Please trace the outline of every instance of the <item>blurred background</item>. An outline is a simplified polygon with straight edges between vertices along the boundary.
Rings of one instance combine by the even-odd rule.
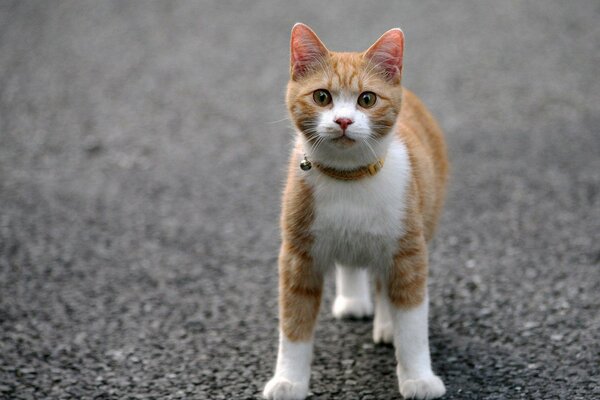
[[[399,26],[406,34],[404,84],[423,99],[445,130],[453,169],[444,217],[430,253],[431,340],[434,368],[446,382],[449,399],[599,399],[600,351],[600,78],[600,3],[596,1],[362,1],[244,2],[222,1],[1,1],[0,5],[0,398],[151,398],[234,399],[257,398],[275,363],[277,330],[277,272],[279,200],[293,133],[286,115],[283,95],[288,77],[289,31],[297,20],[309,24],[331,50],[364,50],[386,30]],[[311,387],[313,399],[398,399],[392,347],[373,347],[370,321],[334,322],[330,311],[333,286],[330,280],[320,318]]]

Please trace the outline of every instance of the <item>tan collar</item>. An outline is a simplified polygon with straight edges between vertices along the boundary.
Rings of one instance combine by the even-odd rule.
[[[383,167],[384,163],[384,159],[378,159],[377,161],[371,164],[364,166],[359,167],[355,169],[349,170],[340,170],[332,167],[326,166],[316,162],[312,163],[319,171],[328,176],[332,178],[345,181],[358,180],[369,176],[373,176],[377,174]]]

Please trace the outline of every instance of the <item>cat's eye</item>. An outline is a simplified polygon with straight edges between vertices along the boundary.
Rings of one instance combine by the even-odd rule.
[[[313,100],[314,100],[316,104],[323,107],[329,105],[331,102],[331,95],[327,90],[323,89],[318,89],[313,92]]]
[[[365,108],[369,108],[371,107],[375,104],[377,97],[375,93],[367,91],[360,94],[358,98],[358,103],[361,107]]]

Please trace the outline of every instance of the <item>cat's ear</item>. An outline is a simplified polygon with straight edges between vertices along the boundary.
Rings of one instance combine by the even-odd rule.
[[[306,25],[297,22],[292,29],[291,33],[290,50],[291,57],[290,64],[290,71],[292,80],[297,80],[308,74],[310,71],[323,64],[322,60],[328,55],[328,50],[313,31]]]
[[[382,73],[385,79],[394,84],[400,83],[403,58],[404,42],[404,35],[401,29],[395,28],[384,33],[365,53],[364,56],[371,64],[376,66]]]

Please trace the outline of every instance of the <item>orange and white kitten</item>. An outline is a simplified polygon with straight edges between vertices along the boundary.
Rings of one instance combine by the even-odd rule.
[[[400,393],[406,398],[433,399],[445,394],[444,383],[432,372],[428,341],[427,242],[432,236],[442,206],[447,173],[445,142],[436,122],[416,96],[401,86],[404,35],[400,29],[391,29],[366,51],[361,53],[339,53],[329,51],[310,28],[296,23],[291,32],[291,76],[287,92],[287,105],[297,132],[297,139],[291,157],[282,213],[282,243],[279,258],[280,300],[280,340],[275,374],[263,390],[266,399],[304,399],[308,394],[314,328],[321,300],[324,274],[335,266],[337,291],[333,312],[336,317],[362,317],[373,313],[368,281],[369,273],[376,282],[373,339],[375,343],[394,342]]]

